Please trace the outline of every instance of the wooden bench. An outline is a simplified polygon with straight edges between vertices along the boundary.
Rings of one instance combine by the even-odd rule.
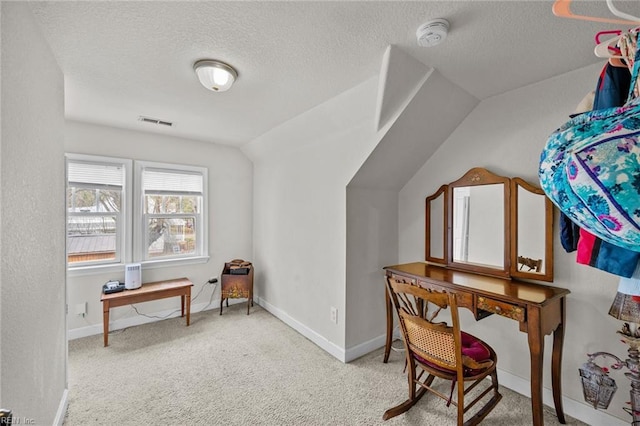
[[[170,280],[148,283],[144,283],[140,288],[133,290],[125,290],[121,292],[102,295],[101,300],[103,304],[103,321],[104,347],[108,346],[109,318],[109,312],[110,308],[149,301],[178,296],[181,296],[181,316],[185,317],[185,308],[186,310],[186,325],[189,326],[190,322],[191,287],[194,285],[188,278],[179,278]]]

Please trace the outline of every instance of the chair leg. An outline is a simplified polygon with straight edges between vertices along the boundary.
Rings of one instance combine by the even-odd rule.
[[[415,400],[416,390],[415,380],[416,376],[416,368],[414,363],[410,361],[409,366],[409,370],[407,375],[409,390],[409,400]]]
[[[458,382],[456,384],[458,388],[457,397],[457,426],[464,426],[464,407],[465,409],[464,400],[464,390],[465,388],[464,381]]]
[[[492,383],[491,388],[493,388],[493,395],[491,399],[477,412],[468,420],[464,424],[464,426],[474,426],[479,424],[489,413],[498,403],[501,400],[502,396],[499,392],[497,373],[495,369],[491,375],[490,375]]]
[[[383,420],[387,420],[394,417],[404,413],[407,411],[421,399],[428,390],[425,388],[420,388],[415,394],[415,399],[408,399],[402,403],[385,411],[383,416]]]
[[[415,388],[415,383],[410,382],[409,386],[410,386],[409,392],[410,394],[409,399],[400,404],[385,411],[383,415],[383,420],[387,420],[394,417],[404,413],[417,403],[425,394],[429,390],[422,386],[416,391]],[[430,386],[436,376],[428,375],[424,382],[425,386]]]

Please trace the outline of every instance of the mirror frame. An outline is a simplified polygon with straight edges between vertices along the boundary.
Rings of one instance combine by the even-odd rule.
[[[477,167],[470,170],[458,180],[441,186],[435,193],[427,197],[425,201],[425,258],[427,262],[443,265],[450,269],[458,270],[504,278],[516,278],[553,282],[553,204],[540,188],[518,177],[510,178],[497,175],[481,167]],[[453,192],[455,187],[484,185],[504,182],[504,269],[469,264],[453,261]],[[545,217],[544,244],[545,248],[544,273],[537,273],[518,270],[517,256],[518,240],[518,191],[520,187],[530,192],[544,197],[545,209]],[[430,245],[430,203],[439,197],[444,192],[444,220],[443,229],[444,234],[442,251],[445,255],[445,259],[433,257]]]
[[[549,282],[553,282],[553,205],[551,201],[545,194],[543,190],[533,185],[521,178],[516,177],[511,179],[511,235],[512,239],[511,250],[511,265],[510,276],[517,278],[523,278],[532,279]],[[518,243],[518,188],[520,187],[529,192],[543,196],[545,204],[545,224],[544,247],[545,245],[544,273],[533,273],[519,270],[517,261]]]
[[[433,194],[425,199],[425,230],[430,230],[431,218],[430,204],[442,195],[443,197],[443,212],[442,235],[443,246],[442,251],[443,256],[440,258],[431,256],[430,232],[425,232],[425,259],[430,262],[441,264],[447,264],[447,249],[448,245],[447,241],[448,199],[448,185],[444,184]]]
[[[510,265],[510,241],[509,237],[510,223],[510,179],[502,176],[496,175],[483,168],[477,167],[470,170],[458,180],[451,182],[448,186],[447,239],[447,266],[452,269],[461,270],[482,274],[503,277],[509,277]],[[503,242],[503,269],[454,261],[453,254],[453,206],[454,198],[453,193],[456,188],[460,187],[489,185],[492,184],[504,184],[503,193],[504,197],[503,210],[504,223]]]

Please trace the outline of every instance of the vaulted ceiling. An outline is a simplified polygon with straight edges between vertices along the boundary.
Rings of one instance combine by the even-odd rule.
[[[70,2],[31,2],[31,6],[65,76],[65,105],[67,118],[236,146],[242,146],[267,131],[379,73],[384,52],[389,44],[400,48],[479,100],[603,60],[593,54],[595,32],[620,26],[554,17],[551,1],[391,1],[387,2],[329,1],[214,1]],[[198,82],[193,71],[194,61],[209,58],[228,62],[238,70],[239,78],[230,91],[222,93],[207,92]],[[437,18],[447,19],[452,24],[446,42],[427,49],[417,46],[415,32],[422,23]],[[612,17],[604,1],[573,0],[574,13]],[[167,128],[137,121],[141,115],[175,123]],[[637,2],[618,1],[620,9],[639,16],[640,8]]]

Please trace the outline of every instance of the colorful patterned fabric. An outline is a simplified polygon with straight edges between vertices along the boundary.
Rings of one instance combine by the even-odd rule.
[[[576,261],[623,277],[631,277],[640,259],[640,252],[629,250],[596,237],[584,229],[580,229],[577,250]],[[598,81],[594,96],[593,105],[591,109],[595,110],[623,106],[626,102],[630,87],[631,74],[627,68],[613,66],[607,62]]]
[[[571,119],[551,135],[541,155],[539,173],[541,187],[558,208],[580,226],[605,241],[635,251],[640,251],[640,145],[638,141],[640,134],[640,97],[627,102],[624,106],[587,112]],[[636,50],[631,89],[632,94],[636,84],[640,62],[640,50]]]

